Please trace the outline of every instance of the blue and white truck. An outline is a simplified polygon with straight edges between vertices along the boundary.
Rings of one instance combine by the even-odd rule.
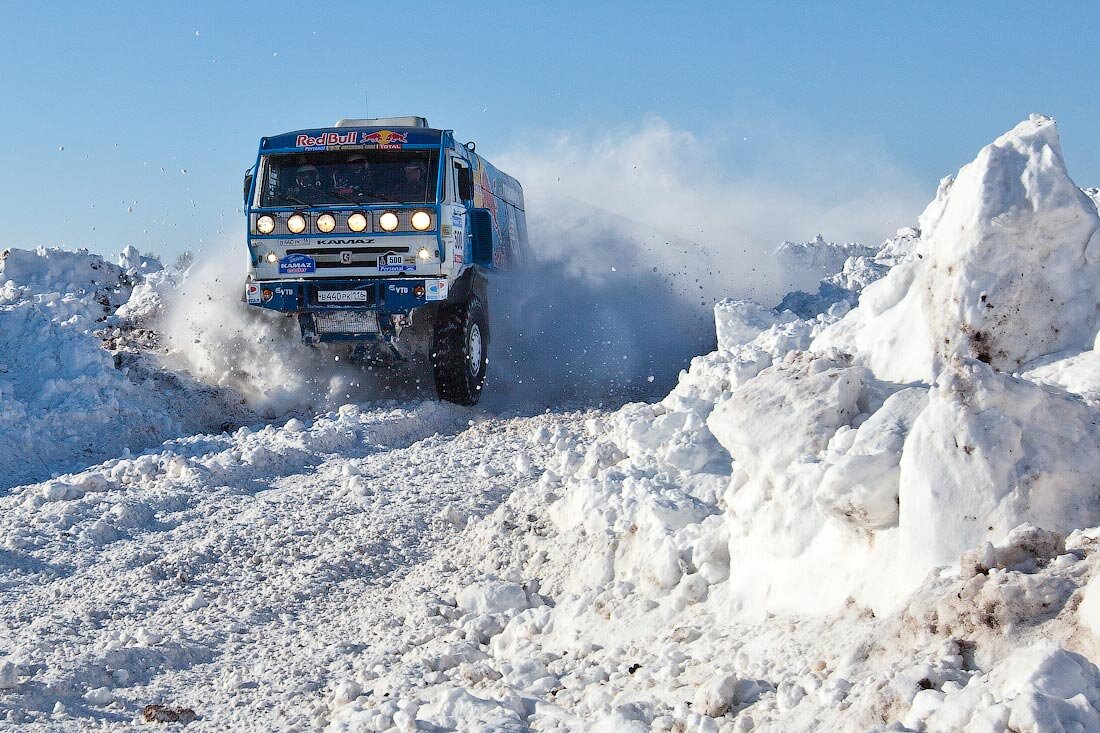
[[[477,155],[473,143],[458,144],[452,131],[431,128],[422,116],[379,119],[343,119],[331,127],[296,131],[262,138],[256,162],[246,175],[244,188],[249,262],[244,300],[250,305],[296,316],[306,343],[349,341],[405,357],[419,346],[430,358],[439,398],[461,404],[476,404],[485,379],[490,328],[487,280],[495,272],[519,266],[529,253],[521,184]]]

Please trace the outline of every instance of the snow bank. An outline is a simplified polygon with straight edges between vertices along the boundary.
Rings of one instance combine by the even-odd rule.
[[[157,276],[158,264],[133,252],[125,253],[126,269],[87,252],[40,248],[33,250],[8,249],[0,263],[0,379],[0,431],[6,447],[0,458],[0,489],[75,469],[129,450],[140,450],[172,437],[247,418],[231,397],[214,393],[151,364],[106,351],[102,343],[116,338],[121,320],[114,314],[146,275]]]
[[[850,257],[874,257],[880,248],[865,245],[856,242],[840,243],[826,241],[821,234],[816,234],[813,240],[806,242],[783,241],[775,250],[774,255],[782,266],[791,272],[791,277],[799,282],[809,281],[813,282],[834,274],[841,270]]]
[[[954,357],[975,358],[1010,372],[1043,355],[1092,344],[1100,317],[1100,240],[1093,238],[1100,226],[1095,203],[1071,181],[1064,166],[1055,122],[1035,114],[982,150],[954,179],[944,179],[936,198],[920,217],[921,240],[916,258],[903,263],[863,293],[861,307],[820,336],[813,348],[837,347],[855,354],[880,377],[897,381],[932,380],[944,362]]]
[[[1037,115],[1003,136],[943,185],[918,222],[875,253],[851,256],[831,282],[842,297],[831,305],[795,298],[805,318],[731,300],[715,308],[719,350],[695,359],[666,398],[654,404],[633,404],[588,425],[584,437],[543,427],[531,439],[555,450],[536,489],[512,497],[495,522],[472,529],[447,562],[476,576],[538,585],[539,602],[502,604],[513,616],[464,669],[419,683],[406,676],[406,694],[436,726],[455,723],[434,700],[450,700],[442,690],[477,687],[477,718],[518,729],[765,730],[1091,730],[1100,722],[1100,675],[1089,659],[1098,652],[1095,575],[1100,461],[1093,346],[1097,333],[1096,206],[1066,175],[1053,122]],[[494,615],[467,600],[457,610],[489,619]],[[492,630],[498,621],[474,619],[463,628]],[[530,674],[505,672],[523,664]]]

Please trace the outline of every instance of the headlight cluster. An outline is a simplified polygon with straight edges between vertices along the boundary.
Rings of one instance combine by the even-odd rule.
[[[377,225],[383,232],[396,232],[402,223],[399,213],[394,211],[386,211],[377,216]],[[408,221],[413,230],[421,232],[429,230],[432,226],[433,218],[429,212],[424,210],[413,211]],[[368,214],[357,212],[348,215],[346,221],[347,227],[350,231],[358,233],[368,230],[370,223]],[[336,231],[338,221],[333,213],[323,213],[315,217],[315,229],[321,233],[328,234]],[[285,221],[286,229],[293,234],[302,234],[310,226],[306,216],[300,213],[293,213]],[[275,232],[277,221],[275,215],[263,214],[255,220],[255,230],[262,235],[270,235]]]

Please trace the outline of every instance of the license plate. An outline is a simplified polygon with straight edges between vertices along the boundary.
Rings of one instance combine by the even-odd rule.
[[[359,302],[366,302],[368,293],[364,290],[345,290],[341,291],[318,291],[317,296],[318,303],[336,303]]]

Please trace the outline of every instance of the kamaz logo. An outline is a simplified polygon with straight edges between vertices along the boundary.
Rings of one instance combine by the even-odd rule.
[[[316,241],[318,245],[325,246],[356,245],[361,245],[373,243],[375,239],[320,239]]]

